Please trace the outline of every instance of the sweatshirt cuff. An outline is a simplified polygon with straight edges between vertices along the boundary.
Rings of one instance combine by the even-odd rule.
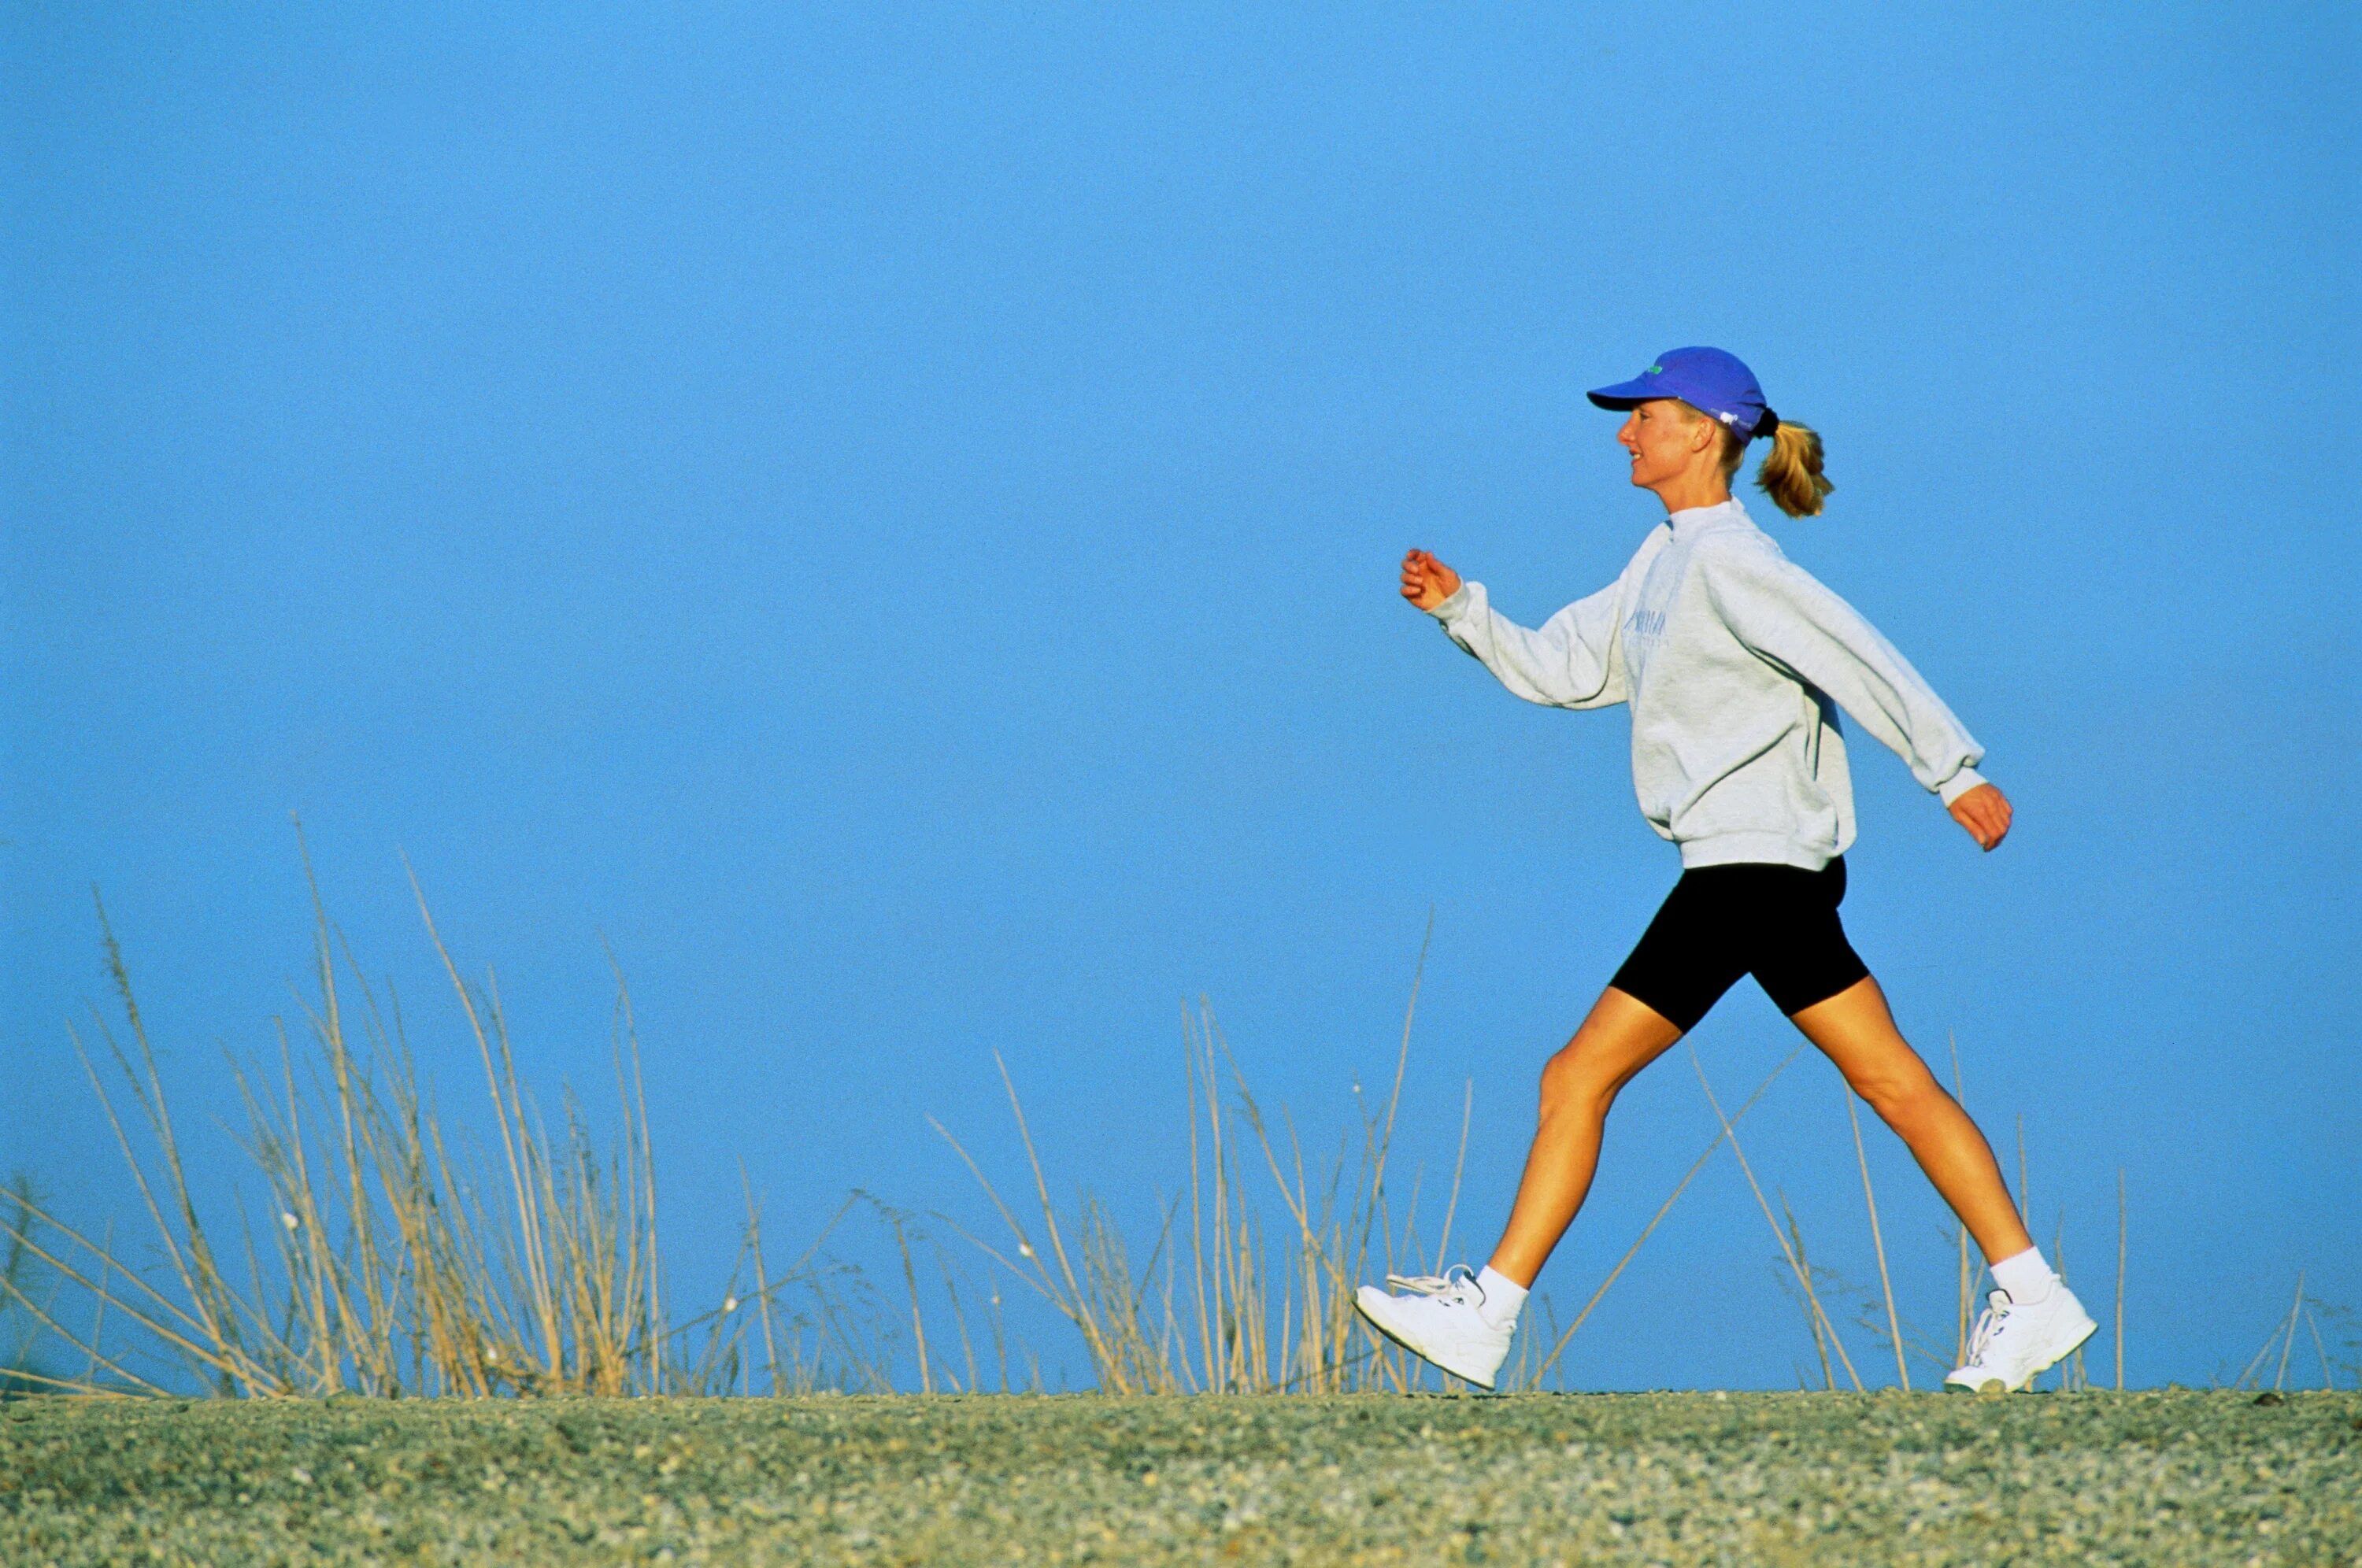
[[[1469,613],[1473,599],[1472,589],[1474,585],[1464,579],[1461,587],[1446,599],[1427,612],[1442,624],[1450,626]]]
[[[1961,796],[1988,782],[1974,767],[1964,766],[1948,779],[1939,786],[1937,791],[1942,801],[1948,808]]]

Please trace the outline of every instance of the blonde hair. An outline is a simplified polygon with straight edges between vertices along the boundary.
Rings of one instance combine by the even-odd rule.
[[[1824,449],[1821,438],[1812,428],[1783,420],[1773,433],[1772,449],[1758,470],[1756,484],[1789,516],[1818,515],[1822,511],[1824,500],[1835,488],[1823,473]]]
[[[1823,475],[1824,447],[1819,435],[1810,427],[1781,419],[1772,437],[1772,448],[1758,470],[1756,483],[1785,514],[1794,517],[1818,515],[1835,485]],[[1737,476],[1752,436],[1723,424],[1687,403],[1676,400],[1692,420],[1713,420],[1721,432],[1720,464],[1726,484]]]

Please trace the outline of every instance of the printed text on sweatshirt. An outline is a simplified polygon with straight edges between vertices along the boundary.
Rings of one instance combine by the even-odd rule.
[[[1948,803],[1983,781],[1973,767],[1983,751],[1913,668],[1857,611],[1793,562],[1735,502],[1676,513],[1652,531],[1615,583],[1556,613],[1538,630],[1519,626],[1490,608],[1482,584],[1471,580],[1431,612],[1454,641],[1483,662],[1514,694],[1534,702],[1576,709],[1630,704],[1634,783],[1643,814],[1659,834],[1680,845],[1684,867],[1748,862],[1819,868],[1854,841],[1854,808],[1838,706],[1904,759],[1919,782]]]

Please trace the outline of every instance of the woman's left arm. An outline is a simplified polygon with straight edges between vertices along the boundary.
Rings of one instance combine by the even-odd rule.
[[[2008,829],[2012,809],[2003,795],[1975,770],[1984,750],[1899,651],[1852,606],[1781,554],[1750,540],[1717,541],[1699,554],[1710,601],[1725,624],[1748,649],[1830,696],[1870,733],[1904,758],[1920,783],[1941,798],[1954,818],[1988,851],[1999,844]]]

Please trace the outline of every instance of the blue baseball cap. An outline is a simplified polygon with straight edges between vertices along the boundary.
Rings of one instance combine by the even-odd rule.
[[[1588,399],[1602,409],[1625,410],[1650,400],[1671,398],[1681,400],[1751,439],[1771,435],[1778,428],[1779,419],[1768,407],[1754,373],[1734,355],[1710,347],[1688,347],[1667,351],[1636,379],[1591,391]]]

